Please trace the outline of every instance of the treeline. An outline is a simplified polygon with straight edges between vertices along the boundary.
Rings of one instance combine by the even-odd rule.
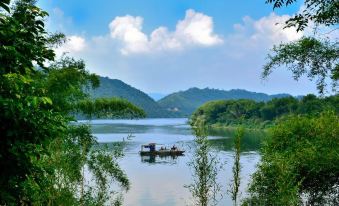
[[[199,118],[203,118],[207,125],[223,125],[227,126],[234,125],[245,125],[249,127],[266,127],[273,124],[275,120],[285,115],[292,114],[299,114],[316,115],[323,111],[330,110],[334,110],[338,115],[339,111],[339,95],[329,96],[324,98],[320,98],[312,94],[310,94],[300,99],[292,97],[276,98],[266,102],[258,102],[251,100],[244,99],[238,100],[226,100],[212,101],[205,104],[198,108],[192,115],[190,120],[192,124]]]

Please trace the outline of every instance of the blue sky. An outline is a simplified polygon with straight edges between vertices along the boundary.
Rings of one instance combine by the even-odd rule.
[[[50,12],[57,8],[61,9],[67,17],[71,17],[73,22],[72,28],[68,28],[70,32],[75,32],[84,31],[89,35],[99,35],[107,31],[107,24],[117,16],[123,16],[127,14],[134,16],[141,16],[145,19],[144,31],[149,32],[160,25],[165,25],[173,30],[179,18],[183,18],[186,10],[191,9],[213,16],[216,32],[228,32],[234,23],[240,20],[244,16],[250,16],[256,19],[269,14],[272,12],[272,6],[264,3],[264,0],[238,0],[234,1],[224,0],[122,0],[99,0],[95,1],[85,0],[74,0],[68,1],[48,0],[46,1],[39,1],[39,5]],[[280,9],[276,11],[279,14],[292,14],[300,8],[300,3],[284,9]]]
[[[65,1],[48,0],[37,2],[41,7],[51,14],[47,24],[50,30],[63,32],[68,36],[69,42],[57,50],[58,55],[66,51],[71,55],[85,60],[90,71],[101,75],[119,79],[133,86],[146,92],[168,93],[187,89],[191,87],[229,89],[240,88],[258,92],[304,94],[316,91],[314,82],[310,82],[306,79],[302,79],[298,82],[293,81],[290,73],[284,69],[279,69],[266,81],[260,80],[260,74],[267,54],[274,44],[296,40],[302,35],[292,30],[282,30],[280,23],[299,10],[301,5],[300,1],[291,7],[273,11],[271,5],[266,5],[264,0],[240,0],[236,1],[218,0],[128,0],[121,1],[113,0],[100,1],[80,0]]]

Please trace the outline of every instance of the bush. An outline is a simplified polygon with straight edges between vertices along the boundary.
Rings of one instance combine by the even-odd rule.
[[[339,198],[338,194],[339,180],[339,117],[333,112],[324,112],[315,117],[293,115],[283,119],[274,127],[270,130],[270,134],[264,144],[262,151],[262,161],[259,165],[258,169],[253,176],[253,180],[249,187],[250,197],[245,200],[244,204],[257,205],[297,205],[302,202],[309,204],[324,204],[337,205]]]

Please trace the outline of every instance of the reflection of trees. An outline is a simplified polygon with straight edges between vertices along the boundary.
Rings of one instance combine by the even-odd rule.
[[[227,138],[212,139],[208,140],[210,145],[214,149],[225,151],[230,151],[233,149],[234,143],[234,138],[232,138],[236,136],[236,131],[235,129],[223,128],[208,128],[207,131],[208,135],[214,136],[227,137]],[[243,135],[241,139],[241,151],[245,152],[248,151],[255,151],[259,150],[260,147],[266,133],[262,130],[246,130]]]
[[[220,169],[220,165],[216,156],[210,153],[210,146],[207,140],[206,132],[203,126],[203,122],[199,122],[194,129],[196,137],[195,144],[196,142],[196,149],[192,159],[188,164],[192,171],[192,177],[193,181],[192,184],[186,186],[192,194],[193,198],[192,204],[200,206],[216,205],[217,204],[220,191],[220,186],[217,182],[217,174]]]

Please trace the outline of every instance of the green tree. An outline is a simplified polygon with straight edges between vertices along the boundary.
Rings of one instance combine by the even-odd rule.
[[[293,42],[277,45],[272,50],[273,54],[268,55],[268,62],[264,67],[262,77],[265,78],[277,67],[281,66],[285,66],[292,71],[294,79],[298,80],[302,75],[306,75],[309,79],[317,79],[317,88],[322,95],[325,91],[327,79],[331,80],[332,88],[335,92],[338,86],[339,72],[339,64],[338,59],[339,55],[339,51],[337,39],[324,38],[321,34],[320,36],[316,31],[314,36],[305,36],[302,38]],[[316,27],[320,26],[329,28],[333,31],[339,29],[337,28],[339,21],[339,4],[337,0],[306,0],[304,3],[304,8],[300,13],[293,16],[285,22],[285,27],[294,27],[298,32],[303,30],[313,22],[314,22]],[[293,4],[297,0],[266,0],[266,3],[273,4],[274,9]]]
[[[240,175],[241,169],[240,159],[241,149],[241,145],[242,139],[244,136],[244,128],[237,128],[235,135],[234,142],[234,163],[232,168],[233,176],[232,183],[231,181],[229,192],[231,195],[234,205],[235,206],[237,206],[238,205],[238,201],[239,191],[241,179]]]
[[[193,127],[195,136],[196,136],[195,140],[196,146],[192,159],[188,164],[192,171],[192,176],[193,182],[189,185],[184,186],[191,192],[192,196],[192,204],[195,205],[202,206],[217,205],[219,198],[220,194],[219,193],[221,188],[217,181],[217,176],[221,166],[216,156],[210,152],[211,147],[208,141],[207,137],[207,133],[204,120],[200,118]]]
[[[48,14],[36,6],[32,0],[21,0],[15,2],[13,9],[9,8],[10,0],[0,0],[0,134],[1,138],[0,151],[0,205],[58,205],[62,204],[73,205],[77,204],[90,205],[102,205],[107,198],[104,194],[112,180],[116,180],[123,188],[128,189],[128,180],[115,161],[122,155],[118,153],[105,153],[92,148],[97,144],[95,137],[91,135],[90,128],[86,126],[78,126],[70,124],[75,119],[73,115],[81,109],[86,114],[120,114],[124,112],[128,115],[135,117],[144,117],[143,111],[127,102],[122,100],[116,99],[93,102],[85,92],[85,88],[98,86],[98,77],[85,70],[84,61],[77,61],[71,58],[63,58],[59,61],[55,61],[55,54],[52,48],[66,41],[63,34],[50,34],[45,30],[44,21]],[[84,176],[82,172],[86,166],[91,171],[96,181],[96,187],[82,184]],[[80,106],[86,101],[94,105],[90,112]],[[46,62],[51,62],[50,66],[46,66]]]
[[[246,204],[253,205],[299,205],[302,201],[308,205],[337,205],[339,198],[338,194],[339,172],[339,117],[333,112],[324,112],[319,115],[314,117],[302,116],[293,115],[283,120],[276,126],[270,130],[269,138],[266,140],[262,149],[262,160],[257,170],[254,175],[249,189],[250,193],[250,197],[245,201]]]
[[[242,204],[247,205],[339,205],[339,196],[338,190],[339,176],[339,149],[338,141],[339,133],[339,120],[336,106],[333,108],[328,105],[336,105],[335,101],[338,95],[327,98],[320,99],[313,95],[307,95],[300,102],[297,111],[304,115],[291,115],[279,120],[278,124],[271,129],[262,149],[262,159],[254,175],[249,189],[250,195]],[[267,77],[275,67],[285,65],[291,70],[295,79],[299,79],[305,73],[310,79],[317,78],[317,88],[322,95],[326,86],[327,77],[331,79],[333,91],[337,88],[338,72],[338,43],[316,37],[304,37],[297,41],[273,47],[274,55],[269,55],[269,62],[264,66],[263,77]],[[323,26],[334,26],[338,24],[339,16],[339,2],[335,1],[305,0],[305,10],[286,21],[286,27],[297,27],[297,31],[305,29],[311,21]],[[267,3],[273,3],[275,9],[294,3],[296,0],[268,0]]]
[[[297,27],[297,31],[303,30],[312,22],[320,25],[331,26],[339,24],[339,2],[335,0],[304,0],[304,7],[300,13],[296,14],[292,17],[286,21],[286,27]],[[296,2],[298,0],[266,0],[266,3],[273,4],[273,9],[279,8],[290,5]]]
[[[264,66],[264,70],[261,77],[265,78],[268,77],[275,68],[282,66],[286,66],[293,73],[293,77],[296,81],[303,75],[307,75],[308,78],[312,79],[316,79],[317,87],[318,91],[323,94],[327,84],[327,80],[330,79],[332,83],[332,89],[336,91],[339,77],[339,64],[338,60],[339,56],[339,48],[337,42],[331,42],[328,40],[323,40],[312,37],[304,37],[299,40],[285,44],[275,45],[272,51],[274,53],[268,55],[268,63]]]

